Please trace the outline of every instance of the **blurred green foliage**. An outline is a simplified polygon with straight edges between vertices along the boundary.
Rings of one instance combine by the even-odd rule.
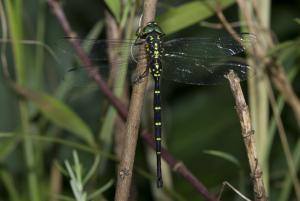
[[[77,150],[75,169],[82,168],[76,178],[88,175],[89,180],[83,186],[84,192],[98,200],[114,200],[114,187],[111,183],[115,178],[117,162],[113,147],[112,131],[103,129],[108,120],[113,127],[115,117],[107,115],[108,103],[101,93],[93,87],[74,87],[65,74],[76,61],[74,57],[63,54],[56,48],[65,35],[45,0],[16,0],[12,1],[1,0],[1,33],[0,52],[1,56],[0,99],[0,201],[32,201],[57,199],[62,200],[76,200],[66,172],[72,172],[72,165],[68,163],[68,168],[64,168],[64,160],[72,161],[72,151]],[[248,197],[253,197],[252,186],[244,145],[240,133],[240,128],[229,86],[225,85],[197,87],[162,81],[164,141],[169,152],[177,159],[181,161],[213,192],[217,195],[223,181],[227,181]],[[158,22],[166,32],[168,38],[198,36],[222,35],[226,30],[204,27],[200,22],[204,20],[213,23],[220,23],[213,10],[206,5],[216,1],[161,0],[158,5]],[[286,1],[277,0],[271,3],[271,28],[279,42],[277,54],[286,71],[293,75],[293,86],[296,93],[300,94],[300,79],[297,75],[299,67],[299,43],[300,26],[295,20],[299,15],[300,2],[292,0]],[[138,3],[129,1],[124,7],[119,0],[96,1],[65,0],[60,2],[74,31],[84,38],[105,38],[105,17],[104,12],[108,10],[115,18],[118,23],[128,26],[124,8],[129,13]],[[279,139],[276,133],[270,149],[269,169],[270,181],[269,200],[296,200],[290,178],[286,177],[287,167]],[[134,185],[139,201],[156,200],[150,184],[156,176],[149,174],[149,162],[145,159],[148,152],[139,140],[136,155]],[[205,200],[189,184],[176,174],[172,174],[174,188],[166,189],[166,198],[157,200]],[[297,145],[299,138],[299,129],[290,108],[283,106],[282,118],[290,145],[295,154],[295,162],[298,171],[299,151],[294,149]],[[233,0],[223,0],[224,13],[230,22],[239,22],[237,7]],[[59,195],[51,194],[51,185],[55,184],[53,171],[61,172],[62,181]],[[242,200],[233,191],[227,190],[224,194],[222,200]],[[13,86],[4,76],[6,67],[12,79],[19,83]],[[24,40],[41,42],[44,46],[33,44],[26,44]],[[44,47],[49,46],[56,56]],[[140,8],[138,4],[135,11],[140,14]],[[247,91],[245,82],[242,87]],[[151,113],[146,111],[144,115]]]

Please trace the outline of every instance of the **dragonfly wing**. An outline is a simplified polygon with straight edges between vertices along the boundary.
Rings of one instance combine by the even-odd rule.
[[[215,58],[208,58],[188,57],[168,54],[164,56],[162,63],[163,67],[162,77],[166,79],[178,82],[187,84],[200,85],[205,85],[218,84],[226,81],[225,76],[231,69],[239,76],[241,80],[247,79],[247,73],[250,68],[242,58],[233,57]]]
[[[126,40],[97,40],[91,39],[69,38],[64,38],[66,39],[61,39],[55,47],[60,54],[62,59],[61,60],[63,65],[67,62],[62,61],[66,59],[69,61],[73,59],[73,60],[77,60],[77,54],[69,41],[74,41],[80,44],[85,51],[91,61],[94,65],[99,65],[102,63],[108,62],[109,58],[108,51],[117,56],[111,59],[113,63],[118,64],[127,63],[125,62],[131,61],[135,62],[146,56],[140,55],[142,56],[137,56],[138,49],[142,43],[136,43],[134,39]]]
[[[140,47],[144,43],[136,43],[134,39],[132,40],[99,40],[89,39],[71,38],[66,39],[61,39],[58,46],[55,46],[60,53],[60,65],[64,69],[63,82],[68,82],[70,87],[78,89],[79,88],[85,88],[88,86],[94,86],[90,84],[93,83],[91,79],[88,75],[77,56],[76,52],[68,40],[74,40],[80,44],[85,50],[87,55],[91,61],[93,66],[96,70],[94,71],[101,75],[103,79],[109,81],[122,79],[124,74],[131,83],[131,75],[136,65],[136,62],[142,59],[146,58],[146,55],[138,55],[137,52]],[[112,58],[109,58],[108,51],[110,51],[114,53]],[[119,86],[115,86],[118,88]]]
[[[239,54],[245,51],[245,49],[250,47],[254,44],[256,39],[255,35],[247,33],[237,35],[238,40],[230,36],[226,37],[221,37],[199,38],[181,38],[168,41],[164,42],[163,45],[166,53],[169,53],[174,55],[185,56],[190,56],[207,59],[205,58],[209,58],[231,56]]]
[[[130,64],[119,66],[116,68],[112,68],[107,64],[100,67],[95,66],[92,73],[98,73],[105,81],[110,87],[115,89],[124,87],[124,83],[129,85],[134,84],[138,76],[135,73],[135,69],[136,65],[133,63],[128,63]],[[79,66],[71,69],[66,70],[63,75],[61,82],[62,84],[67,85],[67,90],[78,90],[82,91],[88,89],[99,89],[95,82],[86,70]]]

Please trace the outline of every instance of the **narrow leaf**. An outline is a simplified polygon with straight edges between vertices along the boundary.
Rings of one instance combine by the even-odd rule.
[[[205,151],[204,152],[204,153],[214,156],[220,157],[221,158],[234,164],[239,167],[240,165],[239,160],[238,162],[237,158],[232,155],[221,151],[215,150],[207,150]]]
[[[33,102],[40,110],[45,117],[46,117],[56,125],[73,133],[84,140],[90,145],[94,145],[94,141],[92,132],[89,128],[76,113],[73,112],[69,107],[59,100],[53,97],[40,92],[35,92],[15,84],[11,83],[10,84],[15,91],[16,92],[23,97]]]
[[[194,24],[211,16],[215,13],[214,9],[217,3],[220,3],[220,8],[224,9],[231,5],[236,1],[232,0],[227,0],[215,1],[207,0],[205,1],[195,1],[187,3],[175,8],[173,8],[158,17],[158,22],[166,34],[170,34],[185,28]]]
[[[104,0],[104,2],[105,2],[107,6],[110,10],[116,19],[118,23],[119,21],[120,23],[121,10],[121,6],[120,2],[122,1],[118,0]]]

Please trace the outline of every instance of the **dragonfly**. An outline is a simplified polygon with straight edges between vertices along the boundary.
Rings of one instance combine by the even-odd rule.
[[[115,60],[113,64],[121,64],[127,62],[128,59],[136,63],[146,59],[147,72],[137,77],[141,78],[150,73],[154,81],[153,102],[153,111],[154,115],[153,122],[157,164],[156,173],[157,179],[156,183],[158,188],[162,188],[163,184],[161,165],[162,117],[161,94],[161,78],[186,84],[199,85],[205,85],[218,84],[226,81],[225,75],[232,71],[242,80],[247,79],[248,71],[251,69],[244,59],[240,57],[247,49],[252,47],[256,40],[255,35],[247,33],[243,33],[235,37],[229,36],[213,37],[201,38],[197,37],[193,38],[179,38],[168,40],[165,39],[165,34],[159,25],[154,21],[137,30],[137,38],[132,40],[90,40],[89,42],[93,43],[93,48],[98,49],[99,55],[90,56],[90,59],[95,62],[99,62],[107,61],[107,56],[100,56],[99,51],[103,53],[108,47],[112,50],[116,50],[120,53],[125,52],[129,52],[129,58]],[[144,53],[135,55],[141,47],[145,49]]]

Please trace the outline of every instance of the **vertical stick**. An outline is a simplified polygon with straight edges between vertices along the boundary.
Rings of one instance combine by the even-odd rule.
[[[115,197],[115,201],[127,201],[129,196],[129,191],[131,183],[132,177],[134,159],[137,140],[141,117],[142,106],[144,98],[144,93],[146,88],[147,82],[147,77],[139,83],[134,85],[128,114],[126,133],[122,155],[121,161],[120,161],[118,178]],[[155,12],[157,0],[145,0],[144,5],[143,12],[144,10],[143,27],[149,22],[154,20],[155,16]],[[137,66],[137,73],[141,74],[147,70],[145,65],[146,61],[140,61]],[[144,52],[144,48],[139,51]]]
[[[256,201],[266,201],[267,199],[262,177],[262,172],[258,160],[257,156],[255,140],[254,136],[254,132],[252,129],[251,121],[248,107],[244,98],[244,96],[240,85],[240,81],[236,74],[231,70],[225,77],[229,80],[231,89],[235,100],[236,108],[238,116],[239,117],[242,131],[242,135],[246,149],[253,181],[255,198]]]

